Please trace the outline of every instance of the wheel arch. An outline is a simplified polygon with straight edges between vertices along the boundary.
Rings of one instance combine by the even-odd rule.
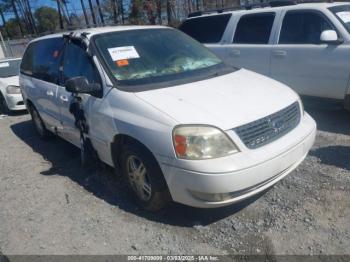
[[[123,148],[123,146],[128,145],[132,145],[140,147],[149,154],[149,155],[153,160],[160,172],[160,176],[158,176],[159,181],[160,185],[164,185],[164,189],[166,189],[169,194],[167,197],[171,197],[168,184],[163,173],[163,171],[161,167],[160,168],[160,164],[152,151],[144,144],[137,139],[129,135],[123,134],[119,134],[114,136],[114,139],[111,145],[111,149],[112,159],[114,166],[115,169],[121,172],[122,172],[122,166],[121,159],[122,161],[121,155]]]
[[[127,145],[129,144],[138,146],[142,148],[148,152],[154,159],[158,164],[159,166],[159,164],[154,154],[145,144],[141,142],[137,139],[129,135],[125,134],[118,134],[114,136],[113,141],[111,144],[111,151],[112,159],[113,163],[116,168],[120,168],[120,157],[122,150],[123,146]]]
[[[35,107],[34,103],[29,99],[26,99],[25,103],[26,103],[27,108],[29,112],[33,109],[31,108],[35,108]]]

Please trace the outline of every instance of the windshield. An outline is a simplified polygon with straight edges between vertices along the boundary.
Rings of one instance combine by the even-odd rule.
[[[21,60],[19,59],[17,60],[12,60],[4,61],[0,61],[0,78],[4,78],[8,77],[17,76],[19,75],[19,71]]]
[[[340,20],[350,34],[350,5],[340,5],[342,6],[337,6],[329,8],[332,13]]]
[[[218,71],[222,70],[223,62],[206,48],[188,36],[176,30],[170,29],[143,29],[128,31],[116,32],[99,35],[95,38],[95,43],[98,50],[106,64],[109,70],[116,80],[123,84],[130,85],[140,85],[174,80],[194,76],[203,75],[214,69]]]

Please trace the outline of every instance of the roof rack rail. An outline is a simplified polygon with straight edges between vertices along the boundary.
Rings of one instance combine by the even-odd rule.
[[[222,13],[226,11],[248,10],[249,10],[257,8],[274,7],[296,5],[298,4],[298,2],[293,0],[274,0],[266,3],[251,4],[249,5],[242,5],[234,7],[223,8],[219,9],[208,10],[200,11],[196,11],[189,14],[188,17],[189,18],[200,16],[206,14],[218,13]],[[302,2],[311,1],[313,0],[300,0]],[[318,1],[322,2],[319,0],[315,0],[315,2]],[[333,1],[331,0],[325,0],[328,1]]]
[[[273,0],[275,1],[270,1],[269,4],[271,7],[289,6],[291,5],[295,5],[299,4],[295,1],[291,0]]]
[[[299,4],[306,3],[332,3],[335,1],[331,0],[299,0],[298,2]]]
[[[201,11],[197,11],[190,13],[189,12],[188,18],[199,16],[206,14],[217,13],[222,13],[226,11],[230,11],[241,10],[242,8],[241,6],[237,6],[235,7],[231,7],[216,9],[207,10]]]

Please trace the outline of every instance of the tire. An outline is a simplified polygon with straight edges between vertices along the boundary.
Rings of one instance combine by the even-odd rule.
[[[151,211],[157,211],[165,207],[169,203],[171,199],[169,191],[162,172],[157,162],[151,153],[140,146],[134,145],[127,145],[123,147],[121,155],[121,164],[123,176],[137,203],[146,210]]]
[[[91,144],[90,140],[81,135],[80,140],[80,159],[81,167],[86,168],[90,168],[95,166],[97,161],[96,157],[94,157],[92,144]]]
[[[1,93],[0,94],[0,114],[4,114],[7,115],[11,112],[10,111],[7,104],[5,99]]]
[[[29,109],[31,115],[34,126],[41,139],[46,139],[52,137],[52,133],[47,130],[44,123],[39,114],[37,110],[33,107]]]
[[[346,95],[345,99],[344,100],[344,108],[346,111],[350,111],[350,95]]]

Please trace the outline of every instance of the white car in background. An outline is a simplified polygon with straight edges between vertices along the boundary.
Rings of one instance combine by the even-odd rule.
[[[296,4],[291,1],[270,2],[270,6],[252,8],[251,10],[221,11],[203,13],[199,12],[195,13],[180,26],[181,30],[204,44],[229,64],[241,68],[245,68],[270,77],[289,86],[301,95],[338,100],[344,103],[345,108],[350,110],[350,89],[349,85],[350,71],[350,4],[345,2],[333,3],[306,3]]]
[[[13,58],[11,59],[6,59],[0,60],[0,114],[7,114],[11,111],[24,110],[26,109],[21,93],[19,86],[19,70],[21,62],[21,58]]]

